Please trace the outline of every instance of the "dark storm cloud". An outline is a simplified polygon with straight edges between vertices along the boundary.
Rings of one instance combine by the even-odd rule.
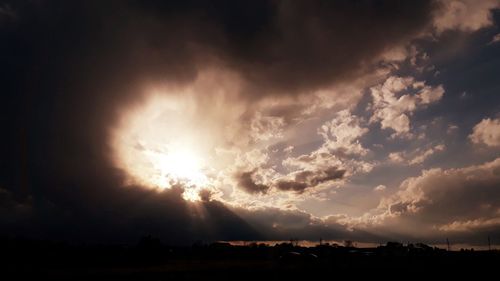
[[[186,83],[195,78],[198,70],[212,64],[219,64],[235,70],[257,91],[250,93],[257,95],[275,91],[295,92],[312,89],[358,74],[372,57],[388,47],[408,39],[427,24],[431,6],[428,1],[317,1],[250,1],[246,2],[226,1],[7,1],[1,4],[0,35],[0,126],[2,133],[0,140],[0,185],[3,196],[2,217],[23,216],[18,220],[2,220],[1,231],[56,238],[107,239],[126,239],[145,232],[158,235],[169,241],[184,242],[196,239],[221,239],[235,237],[258,237],[258,233],[221,204],[210,202],[201,203],[204,216],[192,212],[193,206],[183,201],[178,188],[158,193],[137,187],[124,187],[124,175],[111,164],[108,144],[109,130],[115,125],[117,111],[142,98],[140,94],[144,84],[162,81]]]
[[[264,208],[252,211],[241,208],[231,209],[256,229],[262,230],[263,237],[269,240],[288,240],[292,237],[299,237],[304,240],[317,241],[322,238],[336,240],[340,241],[353,239],[356,241],[386,241],[387,237],[377,236],[374,234],[358,229],[348,230],[344,225],[332,221],[326,222],[316,219],[309,214],[298,210],[284,210],[276,208]]]
[[[235,178],[239,186],[245,191],[251,194],[260,193],[266,193],[272,187],[282,191],[293,191],[297,193],[301,193],[308,188],[312,188],[326,182],[342,179],[347,171],[333,166],[334,167],[319,168],[313,171],[309,170],[305,170],[292,173],[289,176],[277,179],[268,185],[259,182],[255,179],[258,177],[259,170],[255,169],[251,171],[238,173]],[[286,177],[292,177],[289,179]]]
[[[316,171],[311,171],[307,170],[298,172],[294,175],[293,180],[281,180],[276,182],[276,187],[281,190],[288,191],[294,191],[299,193],[303,192],[306,188],[315,187],[323,183],[335,180],[342,179],[344,176],[346,171],[337,167],[329,167]]]
[[[178,39],[162,42],[161,47],[155,47],[154,29],[147,36],[136,30],[147,17],[133,16],[133,11],[118,4],[91,2],[72,3],[62,2],[14,3],[9,4],[18,17],[14,23],[2,26],[0,50],[2,90],[1,117],[2,138],[0,142],[1,159],[0,185],[6,193],[1,216],[20,219],[1,220],[1,232],[56,239],[62,238],[100,241],[130,241],[148,233],[160,236],[166,242],[188,243],[198,239],[220,239],[225,236],[234,239],[234,235],[258,237],[257,233],[223,206],[203,203],[204,216],[192,213],[193,206],[182,199],[178,190],[165,191],[160,194],[140,187],[124,187],[124,174],[112,166],[108,144],[109,129],[113,126],[117,111],[131,102],[141,99],[141,84],[146,80],[163,78],[181,83],[192,79],[196,74],[192,58],[184,53],[186,42]]]
[[[270,92],[296,93],[328,85],[335,81],[347,79],[370,70],[368,66],[376,56],[387,49],[412,38],[429,24],[433,4],[429,1],[414,1],[410,2],[392,1],[254,1],[241,3],[236,1],[184,1],[176,4],[152,1],[135,6],[147,13],[153,14],[160,23],[167,23],[172,16],[182,15],[185,19],[174,33],[184,34],[206,52],[210,52],[220,59],[222,64],[236,70],[248,81],[251,95],[260,95]]]
[[[1,6],[0,7],[0,26],[3,24],[10,22],[15,20],[16,16],[16,15],[9,5],[3,5]]]
[[[254,177],[257,170],[255,169],[256,170],[245,172],[239,173],[236,177],[238,185],[244,190],[249,193],[266,193],[269,188],[269,186],[262,184],[257,183]]]

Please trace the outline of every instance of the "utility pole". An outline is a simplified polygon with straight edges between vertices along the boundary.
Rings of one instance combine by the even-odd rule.
[[[490,236],[488,236],[488,248],[490,252],[491,250],[491,243]]]
[[[448,238],[446,238],[447,248],[448,251],[451,251],[449,239],[448,241]]]

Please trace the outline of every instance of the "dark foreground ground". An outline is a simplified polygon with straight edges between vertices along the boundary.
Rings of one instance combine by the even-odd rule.
[[[398,243],[389,243],[385,246],[374,248],[360,248],[325,245],[307,248],[286,243],[274,246],[251,244],[247,246],[233,246],[223,243],[218,243],[207,245],[195,245],[191,247],[171,247],[163,245],[154,239],[145,239],[135,246],[99,245],[72,245],[42,241],[32,241],[16,239],[3,239],[1,243],[1,265],[0,280],[208,280],[284,280],[288,279],[319,280],[332,280],[353,277],[396,279],[436,278],[434,277],[497,280],[500,267],[500,251],[447,251],[420,244],[404,246]]]

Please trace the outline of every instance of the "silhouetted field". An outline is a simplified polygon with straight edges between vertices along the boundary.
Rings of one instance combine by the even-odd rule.
[[[54,242],[4,238],[1,242],[1,280],[19,280],[29,278],[40,280],[195,280],[203,279],[226,280],[254,280],[258,278],[293,279],[306,279],[311,278],[333,280],[343,276],[399,279],[444,277],[487,276],[493,280],[500,265],[500,251],[449,251],[420,244],[404,245],[392,242],[376,248],[359,248],[334,245],[321,245],[306,248],[287,243],[270,246],[255,243],[244,246],[233,246],[227,243],[197,244],[190,247],[173,247],[164,245],[157,239],[148,237],[135,246],[112,245],[72,245]]]

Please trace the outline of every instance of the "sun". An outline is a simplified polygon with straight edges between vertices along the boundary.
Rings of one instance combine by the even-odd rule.
[[[146,153],[155,169],[161,173],[161,178],[163,178],[185,183],[189,185],[194,185],[198,186],[207,184],[207,178],[203,171],[203,160],[195,153],[194,149],[190,149],[189,147],[183,147],[179,145],[172,145],[166,153],[158,152],[148,152]]]
[[[124,113],[121,121],[113,133],[112,144],[116,165],[127,173],[130,182],[161,190],[170,188],[175,185],[181,185],[184,189],[183,197],[187,200],[194,201],[199,200],[199,192],[209,187],[211,182],[208,172],[214,164],[210,162],[213,145],[211,138],[213,132],[202,117],[198,116],[199,109],[186,95],[182,96],[168,95],[153,96],[146,102],[128,110]]]

